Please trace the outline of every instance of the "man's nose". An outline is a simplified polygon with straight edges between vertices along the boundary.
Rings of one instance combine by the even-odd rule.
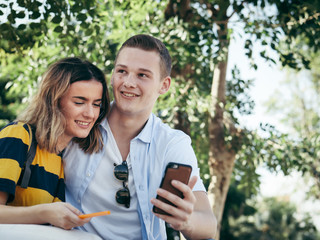
[[[124,86],[128,88],[135,88],[136,86],[136,80],[135,76],[132,75],[134,74],[130,74],[125,78],[124,82]]]

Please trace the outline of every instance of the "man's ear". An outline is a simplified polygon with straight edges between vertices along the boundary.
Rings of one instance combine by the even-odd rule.
[[[172,77],[168,76],[164,78],[161,83],[161,87],[159,91],[160,94],[164,94],[169,90],[171,83],[171,78]]]

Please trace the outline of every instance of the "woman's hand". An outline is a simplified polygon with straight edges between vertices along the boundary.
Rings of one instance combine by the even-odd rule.
[[[82,214],[79,210],[68,203],[60,202],[54,202],[56,203],[42,204],[34,206],[33,207],[38,207],[37,212],[39,213],[39,217],[41,217],[41,222],[45,222],[58,227],[65,229],[71,229],[75,227],[84,225],[84,224],[89,222],[91,218],[81,219],[78,216]]]
[[[91,218],[81,219],[78,217],[81,213],[80,211],[68,203],[62,202],[49,203],[45,204],[40,204],[32,206],[25,207],[21,206],[10,206],[6,205],[8,194],[4,192],[0,192],[0,224],[45,224],[49,223],[49,224],[65,229],[71,229],[75,227],[84,225],[84,224],[89,222]]]

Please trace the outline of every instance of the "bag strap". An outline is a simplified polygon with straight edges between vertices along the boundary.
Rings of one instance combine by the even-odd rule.
[[[31,171],[30,166],[33,161],[34,157],[35,157],[37,144],[34,132],[32,128],[31,128],[29,124],[27,124],[27,125],[29,129],[30,142],[31,142],[29,146],[30,146],[27,153],[27,160],[26,160],[23,174],[21,184],[20,186],[23,188],[27,188],[28,186],[31,174]]]

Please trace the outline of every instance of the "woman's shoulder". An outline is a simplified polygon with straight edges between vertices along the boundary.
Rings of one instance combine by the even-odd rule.
[[[0,134],[0,138],[5,138],[9,137],[10,138],[20,138],[25,142],[29,142],[29,128],[28,124],[21,122],[11,122],[1,129]]]
[[[12,122],[11,122],[6,125],[2,128],[1,127],[1,131],[5,129],[20,129],[18,128],[22,129],[23,128],[28,131],[28,124],[23,122],[18,121],[14,121]]]

